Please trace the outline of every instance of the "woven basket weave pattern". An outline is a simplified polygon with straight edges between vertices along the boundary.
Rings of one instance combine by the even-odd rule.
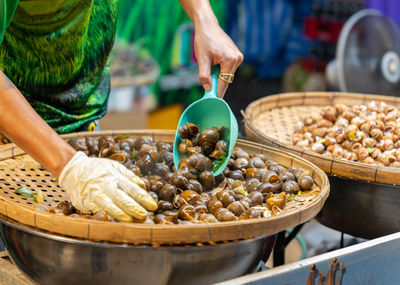
[[[132,223],[114,223],[97,221],[54,214],[36,209],[39,204],[29,199],[14,193],[15,189],[24,185],[34,192],[41,190],[47,198],[44,204],[53,207],[66,198],[64,190],[59,187],[53,177],[34,160],[12,144],[5,147],[0,148],[0,213],[21,223],[44,230],[64,235],[92,240],[135,243],[169,243],[183,242],[188,243],[242,239],[267,234],[275,233],[304,222],[314,217],[322,207],[329,193],[329,185],[326,175],[312,164],[304,160],[251,142],[239,141],[238,145],[250,153],[263,153],[270,159],[287,167],[294,166],[305,168],[310,171],[321,191],[310,193],[304,202],[291,201],[280,215],[267,218],[208,224],[184,225],[156,225]],[[95,132],[71,134],[63,137],[86,136],[99,137],[105,135],[130,135],[135,136],[148,135],[157,140],[172,142],[174,137],[174,131],[128,131],[110,132]]]
[[[291,138],[299,121],[306,115],[319,113],[324,106],[337,104],[340,103],[350,105],[365,104],[373,100],[378,101],[382,101],[400,108],[400,99],[395,97],[385,96],[350,93],[320,92],[306,92],[304,93],[290,93],[274,95],[262,98],[253,102],[246,108],[245,115],[245,128],[247,139],[260,143],[288,152],[298,155],[315,164],[329,174],[347,178],[372,182],[400,185],[400,169],[398,168],[379,166],[332,158],[293,146],[291,142]]]

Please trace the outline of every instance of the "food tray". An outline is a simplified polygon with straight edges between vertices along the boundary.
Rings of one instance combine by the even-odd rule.
[[[298,122],[306,115],[319,113],[324,106],[341,103],[350,105],[363,104],[373,100],[378,101],[382,101],[400,108],[400,99],[395,97],[352,93],[330,92],[304,92],[302,93],[286,93],[264,97],[253,102],[247,107],[244,115],[245,119],[245,131],[248,139],[257,142],[279,149],[284,152],[289,152],[302,157],[318,166],[328,174],[350,179],[387,184],[400,185],[400,168],[379,166],[329,157],[293,146],[291,142],[291,138],[296,128]]]
[[[40,189],[46,196],[48,205],[53,207],[60,201],[66,199],[66,193],[57,184],[53,177],[28,155],[23,153],[19,148],[12,144],[0,148],[0,213],[23,224],[59,234],[91,240],[124,243],[187,243],[217,241],[244,239],[262,235],[275,233],[312,219],[319,212],[328,196],[329,192],[329,183],[326,174],[310,162],[298,157],[267,147],[255,143],[239,140],[237,145],[250,153],[261,153],[286,167],[294,166],[303,168],[311,172],[316,184],[320,187],[320,191],[312,191],[302,203],[292,200],[286,206],[284,212],[276,216],[266,218],[209,224],[183,225],[156,225],[132,223],[117,223],[89,220],[82,217],[72,217],[36,210],[38,204],[29,199],[14,193],[15,189],[23,185],[35,192]],[[115,135],[150,136],[154,139],[169,142],[173,142],[175,131],[141,130],[139,131],[109,131],[76,133],[64,136],[65,140],[75,136],[87,136],[98,137],[106,135]]]

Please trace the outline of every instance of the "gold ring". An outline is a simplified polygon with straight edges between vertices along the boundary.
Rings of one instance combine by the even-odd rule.
[[[228,83],[232,83],[233,82],[234,74],[226,73],[220,73],[219,78]]]

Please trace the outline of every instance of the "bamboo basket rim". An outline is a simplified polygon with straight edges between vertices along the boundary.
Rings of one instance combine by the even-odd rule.
[[[317,167],[304,159],[291,154],[287,154],[275,149],[252,142],[238,140],[239,146],[261,153],[287,167],[294,165],[305,168],[311,171],[314,178],[321,190],[314,196],[310,196],[310,200],[299,206],[275,216],[257,219],[226,222],[211,224],[179,225],[156,225],[132,223],[114,223],[91,220],[83,218],[56,215],[45,211],[39,211],[15,202],[0,195],[0,213],[23,224],[47,231],[72,237],[98,241],[106,241],[120,243],[147,244],[154,243],[189,243],[244,239],[267,234],[272,234],[305,222],[315,217],[322,207],[329,194],[329,182],[325,173]],[[85,132],[62,135],[64,139],[79,136],[90,136],[94,137],[106,135],[146,135],[161,140],[172,142],[176,131],[154,130],[119,130],[120,131]],[[4,161],[8,162],[19,158],[30,157],[15,145],[10,144],[5,147],[0,147],[0,162]],[[277,161],[275,157],[279,158],[285,162]]]
[[[365,104],[372,100],[385,102],[396,106],[400,108],[400,98],[389,96],[380,95],[343,92],[293,92],[291,93],[281,93],[267,96],[256,100],[249,104],[243,113],[246,136],[250,140],[265,144],[281,150],[289,152],[304,158],[314,163],[329,175],[333,175],[343,178],[385,184],[400,185],[400,168],[374,165],[329,157],[291,145],[261,131],[254,125],[254,117],[259,110],[268,111],[285,107],[306,106],[321,106],[331,105],[335,103],[343,103],[340,101],[357,101],[357,104]],[[323,98],[327,104],[315,103],[316,98]]]

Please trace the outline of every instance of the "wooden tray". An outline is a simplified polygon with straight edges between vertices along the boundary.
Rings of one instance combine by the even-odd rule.
[[[46,203],[50,206],[54,206],[60,201],[66,199],[64,190],[55,182],[51,174],[42,168],[39,164],[13,144],[8,145],[0,148],[0,213],[18,222],[44,230],[64,235],[92,240],[101,241],[136,243],[186,243],[233,240],[253,237],[266,234],[276,233],[309,220],[316,216],[322,207],[329,194],[329,184],[326,174],[310,162],[290,154],[254,143],[241,140],[236,144],[250,153],[263,153],[270,159],[279,163],[286,167],[295,166],[310,170],[315,181],[320,188],[320,191],[313,191],[307,195],[305,202],[301,203],[292,200],[285,208],[284,212],[276,216],[266,218],[218,223],[212,224],[182,225],[155,225],[132,223],[115,223],[89,220],[81,217],[77,218],[36,210],[38,204],[29,199],[13,193],[16,188],[25,185],[34,192],[41,190],[47,197]],[[149,130],[142,131],[114,131],[76,133],[64,136],[65,139],[76,136],[86,136],[99,137],[105,135],[114,135],[151,136],[155,139],[173,143],[175,131]]]
[[[391,167],[379,166],[329,157],[293,146],[291,142],[291,137],[295,130],[298,121],[307,114],[314,114],[320,112],[323,106],[341,103],[350,105],[361,104],[365,104],[373,100],[378,101],[382,101],[400,108],[400,98],[386,96],[351,93],[321,92],[305,92],[303,93],[286,93],[274,95],[262,98],[253,102],[247,107],[244,115],[245,119],[245,131],[248,139],[257,142],[288,152],[298,155],[315,164],[327,173],[341,177],[372,182],[400,185],[400,169]]]

